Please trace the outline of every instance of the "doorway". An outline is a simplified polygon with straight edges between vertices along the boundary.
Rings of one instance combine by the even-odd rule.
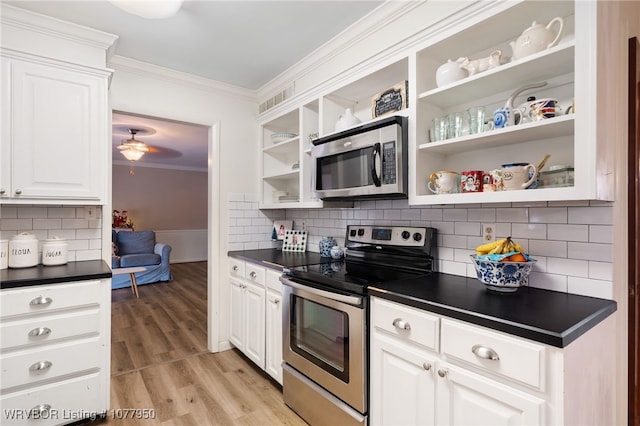
[[[629,288],[628,339],[628,424],[636,426],[640,425],[640,399],[639,390],[640,378],[639,351],[640,337],[640,203],[639,197],[640,191],[640,42],[636,36],[629,40],[629,85],[628,150],[628,209],[628,284]]]
[[[219,124],[191,123],[121,111],[112,111],[112,138],[111,197],[109,209],[128,210],[135,229],[155,229],[157,240],[172,245],[171,262],[188,262],[207,261],[207,333],[208,347],[211,352],[218,352],[218,328],[213,322],[218,312],[218,285],[215,271],[219,271],[219,246],[214,236],[219,234]],[[132,161],[125,159],[118,148],[122,141],[130,138],[130,129],[135,129],[135,140],[143,142],[148,148],[140,160]],[[145,197],[152,200],[150,205],[143,205],[141,200]]]

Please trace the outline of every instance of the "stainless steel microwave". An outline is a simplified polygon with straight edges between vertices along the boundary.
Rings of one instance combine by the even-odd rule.
[[[407,198],[408,132],[407,117],[393,116],[381,120],[366,124],[316,140],[312,149],[313,166],[311,179],[312,191],[316,197],[325,200],[382,199]]]

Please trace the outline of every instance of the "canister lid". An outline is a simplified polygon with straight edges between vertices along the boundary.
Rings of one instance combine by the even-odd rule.
[[[27,233],[23,232],[24,233],[17,234],[11,237],[12,240],[35,240],[36,238],[34,234]]]

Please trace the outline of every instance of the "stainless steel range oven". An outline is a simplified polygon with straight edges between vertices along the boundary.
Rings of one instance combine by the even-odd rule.
[[[431,228],[362,226],[349,225],[346,234],[346,260],[287,268],[281,279],[283,287],[283,390],[285,403],[312,425],[325,424],[357,425],[367,424],[368,402],[368,300],[366,293],[366,286],[384,281],[396,280],[428,273],[432,270],[435,242],[435,230]]]

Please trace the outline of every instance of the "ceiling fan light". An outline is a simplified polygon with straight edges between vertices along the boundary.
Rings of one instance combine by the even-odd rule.
[[[126,150],[121,150],[122,155],[128,160],[131,161],[137,161],[141,159],[145,152],[146,151],[142,151],[134,149],[124,149]]]
[[[133,14],[148,19],[162,19],[174,16],[182,6],[183,0],[109,0],[112,4],[128,13]]]

